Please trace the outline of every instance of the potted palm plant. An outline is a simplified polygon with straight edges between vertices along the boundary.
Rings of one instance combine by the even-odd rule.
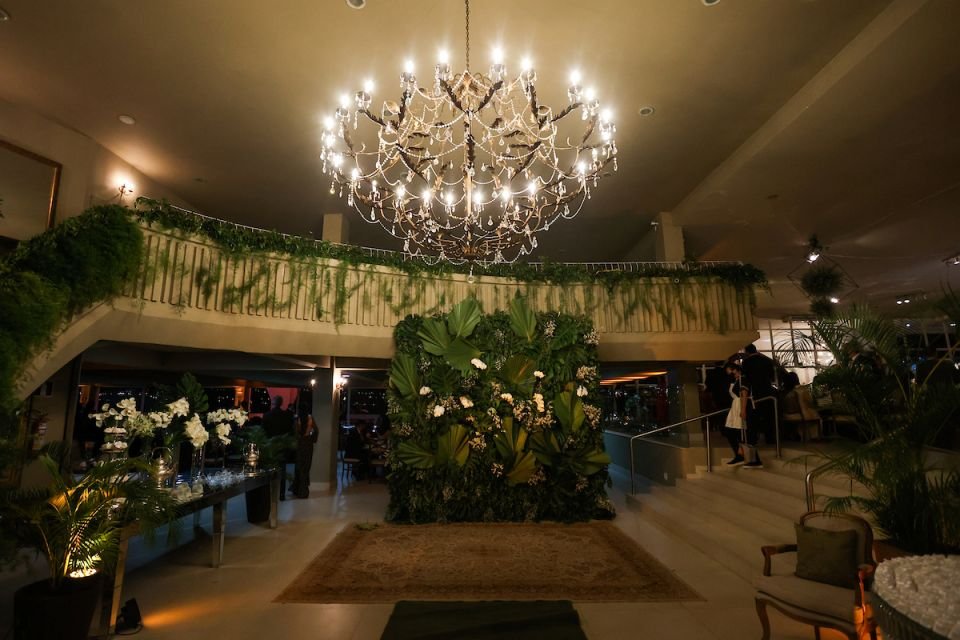
[[[238,431],[237,438],[242,445],[255,444],[259,452],[259,469],[279,469],[280,474],[284,472],[283,463],[285,452],[293,446],[293,436],[289,435],[269,437],[260,425],[254,425]],[[259,523],[268,520],[270,514],[271,488],[268,484],[247,492],[245,497],[248,522]]]
[[[832,352],[834,364],[819,372],[814,382],[833,393],[837,409],[854,417],[862,442],[849,444],[838,453],[823,454],[829,463],[822,470],[843,474],[865,489],[865,494],[828,498],[825,509],[839,511],[858,510],[868,515],[886,539],[879,548],[895,548],[907,553],[960,552],[960,469],[946,462],[932,447],[945,439],[946,432],[957,429],[960,421],[960,386],[939,376],[925,375],[912,379],[899,324],[867,307],[856,307],[833,318],[811,321],[811,336],[795,335],[799,348]],[[951,291],[939,305],[951,318],[960,315],[960,301]],[[952,367],[952,362],[940,361],[937,366]],[[951,355],[957,348],[956,343],[949,348]]]
[[[87,474],[76,480],[62,473],[58,462],[46,452],[38,459],[49,474],[50,485],[39,489],[10,489],[0,494],[0,526],[5,537],[15,540],[21,548],[32,548],[47,559],[49,578],[20,588],[14,596],[14,637],[33,640],[86,638],[94,614],[103,574],[111,572],[116,565],[122,528],[136,521],[140,533],[150,536],[158,525],[175,522],[176,516],[175,502],[170,494],[158,488],[149,475],[149,465],[141,459],[115,459],[93,467]]]

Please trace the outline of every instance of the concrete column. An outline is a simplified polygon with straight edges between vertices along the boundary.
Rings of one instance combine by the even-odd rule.
[[[324,492],[336,486],[336,460],[338,444],[339,418],[335,385],[334,368],[316,369],[314,376],[316,383],[313,388],[313,400],[312,413],[318,429],[318,439],[315,447],[311,473],[311,487]]]
[[[672,390],[680,392],[676,402],[671,404],[671,421],[676,422],[696,417],[701,414],[699,376],[698,368],[694,364],[680,363],[671,367],[669,374],[669,383]],[[703,442],[702,432],[703,423],[693,422],[683,426],[689,435],[691,442]]]
[[[685,257],[685,247],[682,226],[676,224],[672,213],[662,212],[656,216],[655,237],[655,260],[662,262],[681,262]]]
[[[348,243],[349,233],[349,219],[345,214],[337,213],[329,213],[323,215],[322,235],[322,239],[326,241],[344,244]]]

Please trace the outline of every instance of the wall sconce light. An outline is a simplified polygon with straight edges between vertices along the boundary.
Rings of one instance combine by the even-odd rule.
[[[349,380],[349,375],[339,375],[336,380],[336,386],[339,390],[348,384]]]
[[[124,197],[134,192],[135,185],[129,177],[130,176],[120,173],[114,175],[113,180],[114,187],[118,195],[118,199],[122,205]]]
[[[311,378],[310,381],[310,385],[311,387],[315,387],[317,382],[315,378]]]

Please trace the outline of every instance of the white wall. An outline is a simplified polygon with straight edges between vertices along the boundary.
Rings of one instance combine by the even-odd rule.
[[[115,176],[126,175],[136,186],[136,192],[123,201],[129,205],[137,195],[146,194],[156,198],[165,198],[177,205],[194,208],[175,194],[158,184],[86,135],[59,124],[36,113],[0,99],[0,138],[63,165],[56,216],[60,220],[77,215],[89,206],[117,200]]]

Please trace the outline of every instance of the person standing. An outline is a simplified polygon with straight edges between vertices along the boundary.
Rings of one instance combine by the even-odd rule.
[[[731,399],[730,408],[725,421],[724,432],[733,452],[733,458],[726,463],[730,466],[736,466],[744,463],[744,458],[741,451],[745,426],[743,415],[743,401],[741,397],[741,366],[731,362],[726,365],[725,370],[731,378],[727,393]]]
[[[773,384],[775,373],[775,365],[771,359],[758,352],[755,345],[749,343],[744,350],[745,354],[741,364],[741,414],[745,422],[746,430],[745,459],[744,468],[763,468],[757,449],[759,434],[763,431],[768,443],[774,440],[773,403],[756,401],[776,393]]]
[[[295,497],[303,499],[309,497],[310,471],[315,445],[318,440],[318,430],[312,415],[302,411],[299,419],[293,491]]]
[[[277,395],[272,398],[272,405],[270,411],[263,415],[263,429],[266,436],[272,438],[294,436],[294,417],[292,412],[286,411],[282,408],[283,400],[282,396]],[[285,500],[287,479],[286,474],[287,464],[292,456],[292,451],[286,447],[281,454],[280,483],[280,500]]]

